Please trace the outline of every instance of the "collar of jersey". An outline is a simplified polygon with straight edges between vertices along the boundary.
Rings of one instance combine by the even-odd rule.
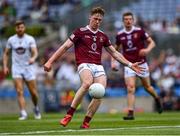
[[[100,30],[98,29],[95,31],[92,30],[89,26],[88,24],[87,26],[86,26],[88,30],[95,34]]]
[[[132,33],[130,32],[134,31],[135,27],[133,25],[130,31],[126,31],[125,27],[124,30],[124,32],[127,34]]]

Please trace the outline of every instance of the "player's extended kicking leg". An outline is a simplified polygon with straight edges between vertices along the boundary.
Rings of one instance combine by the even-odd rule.
[[[127,116],[123,117],[124,120],[134,120],[134,111],[135,97],[135,85],[136,77],[134,76],[130,76],[132,77],[125,77],[125,82],[127,89],[128,94],[127,95],[128,110],[128,112]]]
[[[37,89],[36,82],[35,80],[29,80],[31,81],[26,81],[26,84],[29,90],[31,95],[32,101],[35,107],[34,108],[34,118],[37,119],[41,119],[40,108],[39,110],[38,101],[38,93]]]
[[[141,77],[141,80],[144,87],[148,93],[152,95],[155,101],[158,112],[158,113],[162,113],[163,112],[163,108],[159,97],[158,95],[152,86],[151,87],[150,78],[148,77]]]
[[[90,123],[91,120],[98,108],[101,103],[101,99],[92,99],[88,107],[86,115],[82,124],[80,128],[82,128],[86,129],[90,127],[89,123]],[[94,83],[101,83],[105,88],[106,86],[106,77],[105,75],[101,75],[101,76],[94,78]]]
[[[87,69],[84,69],[80,74],[81,81],[82,83],[80,87],[76,93],[71,105],[71,106],[67,112],[67,113],[63,119],[61,121],[60,119],[60,124],[65,127],[65,126],[69,125],[68,124],[71,120],[73,115],[76,110],[76,109],[81,102],[84,96],[87,92],[89,87],[93,82],[93,77],[91,71]]]
[[[23,120],[27,119],[27,113],[25,109],[25,100],[23,94],[23,79],[21,78],[14,78],[14,82],[17,93],[17,96],[20,109],[20,115],[19,120]]]

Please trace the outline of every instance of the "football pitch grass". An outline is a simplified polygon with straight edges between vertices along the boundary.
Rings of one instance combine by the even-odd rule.
[[[80,125],[84,117],[84,113],[76,113],[71,121],[67,127],[63,127],[59,125],[59,119],[63,117],[65,113],[59,113],[43,114],[41,120],[35,120],[31,114],[28,119],[24,121],[17,121],[18,115],[0,115],[0,135],[180,135],[180,112],[165,112],[161,114],[155,113],[137,113],[135,120],[129,121],[124,121],[122,118],[124,114],[120,113],[113,114],[105,113],[97,113],[93,119],[91,123],[91,129],[79,129]]]

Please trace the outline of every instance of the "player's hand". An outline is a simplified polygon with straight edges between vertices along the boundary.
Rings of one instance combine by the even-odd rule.
[[[44,65],[44,71],[45,71],[49,72],[52,68],[52,65],[50,63],[46,62]]]
[[[139,56],[145,56],[150,52],[146,49],[141,49],[139,52]]]
[[[3,70],[4,75],[7,76],[9,73],[9,68],[8,67],[4,67]]]
[[[29,61],[29,65],[33,64],[35,61],[35,59],[34,58],[30,58]]]
[[[136,73],[141,74],[145,72],[145,68],[138,66],[143,62],[135,62],[137,63],[132,63],[131,69],[135,71]]]
[[[111,69],[114,71],[118,71],[119,70],[118,67],[117,63],[115,61],[111,61]]]

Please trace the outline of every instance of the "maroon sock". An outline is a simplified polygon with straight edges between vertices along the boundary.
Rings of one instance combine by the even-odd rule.
[[[73,115],[76,110],[76,109],[72,107],[71,106],[67,112],[67,114],[72,115],[73,117]]]
[[[85,116],[83,123],[86,123],[84,122],[89,123],[90,122],[92,118],[88,116]]]
[[[133,116],[134,115],[134,111],[133,110],[129,110],[128,113],[128,115]]]

